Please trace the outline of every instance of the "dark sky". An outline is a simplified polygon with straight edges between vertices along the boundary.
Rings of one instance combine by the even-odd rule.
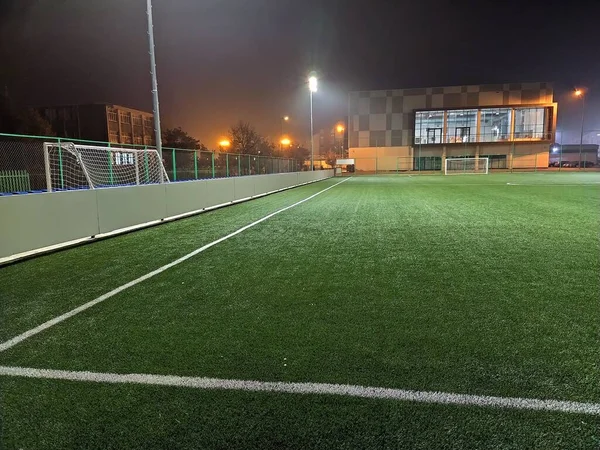
[[[347,90],[531,81],[554,81],[560,102],[559,113],[562,128],[578,128],[578,103],[562,93],[579,84],[588,87],[586,128],[600,128],[596,97],[600,99],[599,2],[560,2],[533,0],[481,1],[377,0],[154,0],[155,35],[161,109],[164,126],[181,126],[211,147],[239,118],[255,125],[260,131],[274,138],[279,135],[281,114],[291,115],[291,131],[295,138],[308,139],[308,96],[305,81],[310,70],[316,70],[322,79],[315,101],[316,127],[328,126],[345,117]],[[152,109],[144,0],[0,0],[0,84],[7,85],[14,100],[27,105],[65,104],[87,102],[109,102],[147,110]]]

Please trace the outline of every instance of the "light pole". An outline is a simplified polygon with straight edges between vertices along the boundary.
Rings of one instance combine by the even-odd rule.
[[[148,40],[150,59],[152,85],[153,103],[153,109],[155,133],[156,148],[160,158],[162,161],[162,152],[161,131],[158,92],[157,79],[156,71],[155,50],[153,30],[152,5],[151,0],[147,0],[147,14]],[[160,170],[160,181],[163,182],[163,174]]]
[[[313,93],[317,91],[317,87],[318,83],[317,76],[311,75],[308,80],[309,89],[310,93],[310,129],[311,151],[311,171],[314,171],[314,139],[313,135],[314,131],[313,112]]]
[[[290,120],[289,116],[286,115],[281,117],[281,136],[284,136],[284,129],[285,123],[289,121]],[[280,144],[280,150],[284,150],[283,149]]]
[[[584,93],[582,89],[576,89],[574,93],[575,97],[580,97],[582,100],[582,111],[581,126],[580,135],[579,162],[578,166],[580,170],[581,168],[582,149],[583,143],[584,120],[585,118],[585,97]]]
[[[343,154],[343,145],[344,143],[343,134],[342,134],[345,130],[344,126],[342,124],[338,124],[336,128],[337,133],[338,133],[341,135],[340,146],[340,159],[343,159],[344,155]],[[337,139],[337,134],[336,135],[336,141]]]

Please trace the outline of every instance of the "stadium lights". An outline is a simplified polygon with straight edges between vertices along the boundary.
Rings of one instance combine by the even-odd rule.
[[[308,80],[308,84],[310,93],[310,129],[311,151],[311,171],[314,171],[314,131],[313,110],[313,93],[317,91],[317,85],[318,83],[316,75],[311,75]]]

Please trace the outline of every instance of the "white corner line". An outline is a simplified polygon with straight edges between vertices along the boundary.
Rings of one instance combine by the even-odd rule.
[[[212,390],[222,390],[300,394],[334,395],[374,399],[380,399],[435,404],[486,407],[521,410],[528,410],[595,415],[600,415],[600,404],[557,400],[505,397],[410,390],[376,387],[322,383],[288,382],[273,382],[166,375],[144,374],[123,374],[43,369],[33,368],[0,366],[0,375],[17,377],[103,383],[150,385]]]
[[[347,181],[352,178],[345,178],[345,179],[293,204],[280,209],[236,230],[229,234],[199,248],[177,259],[127,283],[120,286],[84,304],[65,313],[47,321],[4,342],[0,343],[0,352],[5,351],[25,340],[100,303],[131,287],[136,285],[165,271],[201,253],[210,248],[259,224],[281,213],[308,201],[329,190]]]

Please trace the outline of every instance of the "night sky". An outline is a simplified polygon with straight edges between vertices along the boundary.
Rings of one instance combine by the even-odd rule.
[[[239,119],[252,123],[262,133],[278,138],[282,114],[291,116],[290,134],[299,141],[308,139],[308,92],[304,81],[311,70],[317,71],[322,80],[315,98],[316,128],[328,126],[345,117],[347,90],[396,88],[531,81],[554,81],[559,107],[560,129],[578,131],[581,105],[567,94],[575,85],[588,87],[586,129],[600,129],[600,97],[600,2],[504,1],[313,0],[153,0],[161,114],[164,126],[181,126],[210,147]],[[73,104],[87,102],[108,102],[146,110],[152,109],[144,0],[0,0],[0,85],[6,85],[14,101],[26,105]]]

